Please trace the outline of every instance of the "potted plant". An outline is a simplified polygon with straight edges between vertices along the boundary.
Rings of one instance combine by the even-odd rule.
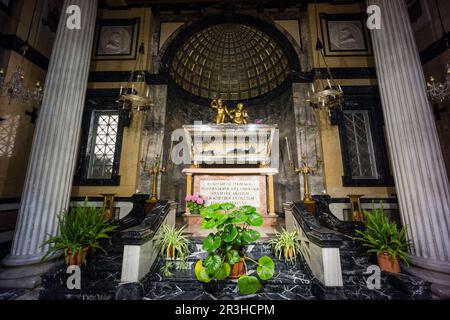
[[[299,243],[297,239],[298,233],[297,229],[291,232],[283,229],[281,233],[277,233],[275,238],[274,238],[268,242],[273,248],[275,254],[278,259],[284,258],[286,261],[290,261],[292,262],[296,260],[300,251]]]
[[[109,233],[115,230],[117,227],[112,225],[104,216],[100,208],[88,207],[88,199],[86,198],[83,206],[78,206],[72,209],[68,212],[64,212],[58,215],[59,235],[53,236],[43,243],[43,246],[49,245],[49,248],[43,259],[44,260],[50,256],[58,253],[62,251],[65,257],[65,261],[68,266],[72,265],[76,265],[80,266],[86,262],[86,257],[89,251],[94,251],[98,249],[102,251],[106,254],[106,252],[99,242],[103,239],[110,239]]]
[[[178,229],[175,226],[163,225],[155,237],[155,244],[159,251],[162,256],[166,257],[166,261],[165,265],[161,269],[161,270],[165,276],[172,276],[171,270],[173,267],[172,261],[179,260],[176,266],[177,270],[187,269],[186,260],[189,254],[188,240],[185,234],[185,226]]]
[[[375,253],[377,256],[378,263],[381,270],[386,272],[397,273],[401,272],[400,261],[402,261],[409,266],[409,260],[407,254],[408,250],[412,247],[412,242],[406,239],[406,227],[399,230],[395,223],[390,223],[384,212],[382,206],[380,210],[374,208],[371,212],[367,211],[363,211],[366,227],[365,231],[356,230],[356,233],[361,237],[355,238],[360,241],[361,241],[363,246],[366,248],[368,253]]]
[[[201,210],[203,209],[205,205],[205,201],[202,197],[202,196],[196,193],[197,194],[192,195],[188,195],[185,200],[186,200],[189,210],[192,215],[199,215]]]
[[[257,277],[247,275],[245,260],[251,261],[256,264],[256,273],[261,280],[268,280],[273,277],[275,270],[275,265],[272,259],[266,256],[262,257],[257,261],[245,256],[245,251],[246,247],[260,239],[260,233],[249,228],[250,226],[255,227],[259,227],[263,225],[263,219],[260,213],[258,213],[254,207],[248,206],[236,207],[234,204],[226,203],[224,204],[214,204],[202,209],[200,213],[203,218],[201,226],[204,229],[214,229],[217,231],[208,235],[203,242],[203,248],[208,254],[207,258],[196,263],[195,270],[195,274],[198,280],[204,283],[209,283],[214,280],[220,281],[229,278],[238,280],[237,285],[242,295],[253,294],[259,291],[261,287],[261,283]]]

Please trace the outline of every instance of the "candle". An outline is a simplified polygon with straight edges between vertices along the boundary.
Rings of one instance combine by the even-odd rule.
[[[147,87],[146,97],[149,98],[149,88]]]
[[[303,155],[303,148],[302,135],[302,131],[300,131],[300,157],[304,156]]]
[[[171,142],[168,154],[167,163],[168,165],[171,160],[173,147],[173,141],[171,137],[170,138]]]
[[[122,95],[123,91],[123,85],[121,85],[120,90],[120,95]]]
[[[148,157],[149,148],[151,140],[149,136],[148,137],[148,141],[147,146],[146,150],[147,149],[144,156],[145,158],[144,167],[146,170]]]
[[[314,140],[315,144],[315,150],[316,162],[319,158],[318,157],[318,147],[317,142],[317,138],[316,136]]]
[[[292,161],[290,147],[288,137],[285,137],[286,144],[288,157],[289,162],[291,162]]]
[[[305,160],[307,163],[308,159],[308,152],[307,137],[307,130],[305,127]]]
[[[312,93],[315,93],[315,90],[313,82],[311,85],[312,89]]]

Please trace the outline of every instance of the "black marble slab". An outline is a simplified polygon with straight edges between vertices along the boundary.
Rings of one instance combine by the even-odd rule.
[[[320,224],[325,227],[335,231],[352,237],[356,237],[356,230],[363,230],[364,228],[363,224],[359,222],[342,221],[335,216],[331,211],[329,207],[331,201],[331,197],[327,195],[318,195],[312,197],[316,202],[316,212],[317,218]]]
[[[159,201],[153,208],[151,213],[143,219],[143,221],[138,225],[127,229],[122,231],[120,237],[124,245],[140,245],[150,240],[156,233],[166,218],[170,211],[173,205],[177,205],[172,202],[166,201]]]
[[[262,288],[260,293],[246,296],[241,295],[237,287],[237,280],[228,280],[206,284],[200,283],[195,277],[193,269],[196,262],[200,259],[206,258],[207,253],[201,250],[201,243],[197,241],[193,241],[190,246],[191,253],[187,260],[190,268],[185,271],[173,271],[173,276],[167,278],[160,272],[160,268],[164,265],[165,260],[160,257],[153,267],[148,277],[144,280],[146,291],[144,300],[310,300],[315,298],[311,292],[311,288],[312,278],[304,263],[299,261],[295,263],[288,263],[275,258],[271,249],[267,244],[261,243],[249,246],[247,250],[247,256],[255,260],[259,259],[261,256],[268,255],[273,258],[276,266],[275,277],[267,281],[262,281]],[[247,262],[248,275],[254,275],[256,266],[253,262]]]
[[[303,230],[308,238],[308,240],[317,245],[323,248],[339,248],[342,244],[342,234],[327,228],[321,225],[319,221],[312,215],[309,212],[306,208],[303,203],[293,203],[291,209],[294,217],[299,225]]]

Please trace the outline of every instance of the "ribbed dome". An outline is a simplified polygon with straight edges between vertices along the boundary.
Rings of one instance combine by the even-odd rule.
[[[212,99],[220,97],[226,100],[243,100],[253,98],[264,94],[276,88],[286,80],[289,70],[287,58],[280,46],[269,36],[256,28],[242,24],[232,23],[216,24],[200,31],[187,39],[181,46],[171,63],[171,76],[180,87],[193,94],[205,98]]]

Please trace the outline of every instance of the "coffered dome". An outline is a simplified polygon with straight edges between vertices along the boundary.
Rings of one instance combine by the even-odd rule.
[[[177,84],[185,90],[197,96],[210,99],[220,97],[226,100],[244,100],[258,97],[271,91],[281,85],[287,78],[289,71],[288,59],[279,45],[267,34],[253,27],[237,23],[222,23],[204,29],[189,37],[179,48],[170,65],[170,74]]]

